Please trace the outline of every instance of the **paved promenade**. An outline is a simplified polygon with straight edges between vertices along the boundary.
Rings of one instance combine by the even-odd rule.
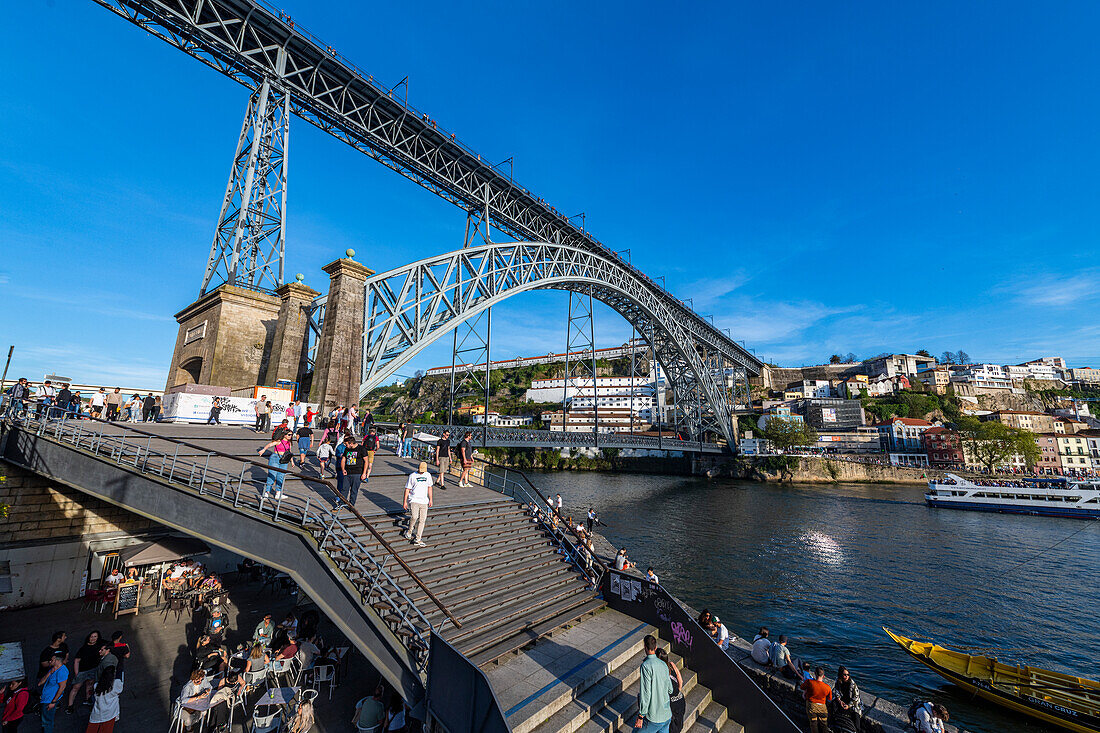
[[[88,423],[89,427],[113,434],[134,436],[139,446],[166,454],[169,467],[174,457],[178,466],[184,462],[198,464],[235,478],[241,473],[242,461],[254,461],[255,465],[246,468],[245,477],[251,479],[256,492],[245,499],[249,503],[256,503],[267,475],[266,457],[260,457],[259,451],[270,439],[244,427],[164,423]],[[392,450],[381,449],[377,454],[371,478],[361,484],[358,498],[355,504],[356,510],[366,517],[400,511],[406,477],[417,468],[419,460],[398,458]],[[314,479],[320,478],[318,461],[312,450],[304,468],[298,469],[296,465],[286,467],[302,475],[289,475],[284,484],[285,501],[292,505],[303,503],[306,499],[321,500],[333,507],[337,502],[334,490],[336,483],[331,466],[325,478],[326,484]],[[459,488],[456,476],[447,476],[446,490],[434,489],[433,504],[436,508],[489,501],[499,501],[502,494],[481,487]],[[187,442],[196,447],[182,447],[161,437]],[[316,429],[314,441],[315,448],[323,431]],[[137,436],[128,427],[151,435]],[[227,455],[211,455],[207,464],[208,450]],[[436,477],[437,469],[430,464],[429,471]]]

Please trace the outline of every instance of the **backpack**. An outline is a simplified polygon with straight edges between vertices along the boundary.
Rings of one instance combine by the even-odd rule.
[[[916,726],[916,715],[918,711],[926,702],[915,698],[908,709],[907,714],[908,722],[912,725]]]

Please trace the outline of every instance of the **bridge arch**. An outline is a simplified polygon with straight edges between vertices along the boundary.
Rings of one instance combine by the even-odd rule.
[[[682,410],[709,411],[710,428],[722,434],[732,446],[734,439],[732,423],[733,406],[722,379],[730,367],[752,372],[752,365],[737,362],[728,351],[680,316],[684,307],[633,268],[589,250],[561,244],[538,242],[507,242],[475,246],[430,257],[373,276],[365,282],[365,311],[360,396],[383,383],[420,352],[461,324],[496,304],[521,293],[541,289],[569,290],[591,295],[623,316],[651,344],[676,396]]]

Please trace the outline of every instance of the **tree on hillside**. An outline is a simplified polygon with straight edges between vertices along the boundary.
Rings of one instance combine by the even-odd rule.
[[[928,358],[932,358],[932,354],[928,350],[924,349],[919,349],[916,353],[916,355],[921,356]]]
[[[816,431],[810,426],[802,422],[797,422],[779,417],[772,417],[765,423],[764,437],[771,442],[774,447],[782,451],[798,446],[807,446],[816,442],[818,436]]]
[[[838,364],[842,363],[842,358],[839,354],[834,354],[830,356],[829,363],[832,364]]]
[[[857,357],[853,352],[849,352],[844,356],[845,361],[850,363],[859,361]]]
[[[955,352],[949,351],[944,351],[940,358],[940,362],[951,365],[957,364]]]
[[[998,421],[983,422],[971,416],[962,416],[956,422],[967,449],[981,465],[991,472],[998,466],[1003,465],[1015,454],[1019,454],[1030,468],[1039,460],[1041,454],[1033,433],[1029,431],[1009,427]]]
[[[971,364],[971,359],[965,351],[959,350],[956,354],[958,364],[962,365]]]

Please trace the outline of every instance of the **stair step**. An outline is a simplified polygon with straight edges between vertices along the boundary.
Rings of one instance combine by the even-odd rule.
[[[456,645],[464,656],[475,659],[483,652],[503,642],[514,650],[548,633],[564,623],[590,612],[586,607],[593,610],[604,605],[589,591],[578,588],[577,592],[565,596],[549,604],[541,604],[511,615],[509,620],[491,623],[488,628],[483,627],[475,634],[464,635]],[[547,628],[542,623],[552,620],[558,625]]]
[[[597,711],[624,692],[640,678],[640,666],[646,656],[644,649],[640,649],[632,656],[589,687],[577,694],[563,706],[554,711],[547,709],[537,717],[543,721],[533,728],[526,728],[509,721],[513,733],[526,733],[532,729],[535,733],[572,733],[577,730]],[[660,646],[667,650],[669,646],[667,642],[659,641]]]
[[[634,730],[633,724],[636,718],[638,697],[640,685],[636,679],[627,690],[594,714],[590,720],[577,729],[581,733],[629,733]],[[696,722],[701,712],[713,702],[712,694],[709,689],[696,684],[697,677],[693,674],[684,680],[685,711],[683,725],[685,730],[691,728]]]
[[[468,608],[481,606],[493,607],[500,606],[492,600],[501,596],[510,598],[532,591],[536,592],[563,584],[577,581],[578,575],[563,564],[547,574],[528,574],[527,579],[516,583],[511,577],[495,582],[484,582],[461,593],[436,594],[447,608],[461,618]],[[434,622],[433,615],[443,616],[440,611],[436,614],[426,614],[429,620]]]
[[[500,641],[475,651],[471,650],[466,654],[477,667],[485,668],[489,665],[560,628],[605,608],[606,604],[602,599],[594,598],[578,606],[569,607],[558,615],[516,632]]]
[[[684,726],[688,733],[744,733],[744,728],[734,721],[729,720],[727,708],[719,703],[712,701],[698,716],[694,724],[690,727]]]

